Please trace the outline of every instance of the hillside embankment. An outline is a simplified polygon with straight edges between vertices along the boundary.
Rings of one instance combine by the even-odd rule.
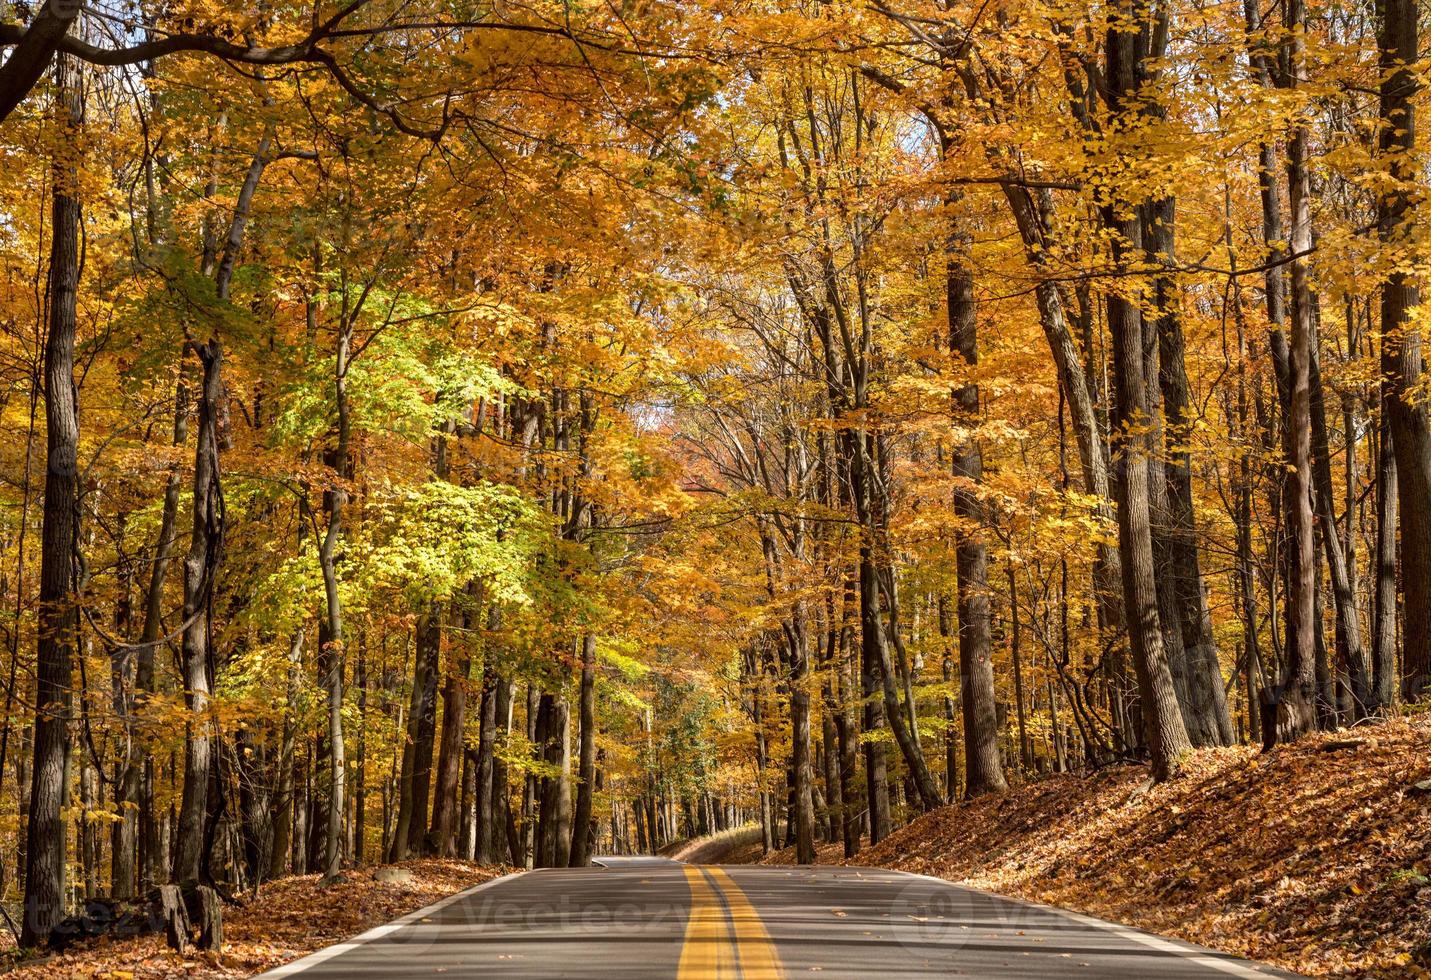
[[[1431,978],[1431,715],[1307,738],[1265,754],[1250,748],[1203,750],[1192,755],[1181,780],[1149,787],[1145,768],[1130,766],[1043,778],[1001,794],[938,809],[910,823],[846,863],[839,845],[820,847],[819,861],[883,867],[942,877],[962,884],[1074,910],[1277,965],[1306,975],[1390,978]],[[725,859],[792,863],[789,849],[761,857],[757,845],[744,847]]]

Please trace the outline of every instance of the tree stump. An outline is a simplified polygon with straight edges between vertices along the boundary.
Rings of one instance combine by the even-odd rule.
[[[189,917],[183,895],[178,885],[160,885],[157,891],[157,901],[160,913],[163,919],[167,945],[181,954],[187,953],[190,943]]]
[[[200,949],[219,952],[223,945],[222,901],[214,889],[202,885],[199,890],[199,901],[201,912],[200,926],[201,930],[196,938],[196,942]]]
[[[196,947],[201,950],[220,951],[223,940],[222,913],[222,901],[217,893],[211,887],[196,884],[183,888],[183,896],[189,918],[189,935]]]

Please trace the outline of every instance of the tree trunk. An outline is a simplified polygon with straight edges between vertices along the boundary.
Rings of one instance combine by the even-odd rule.
[[[1155,276],[1154,285],[1159,376],[1165,420],[1166,457],[1163,464],[1166,498],[1166,524],[1160,531],[1165,540],[1167,566],[1160,570],[1160,579],[1167,579],[1172,596],[1173,625],[1180,631],[1186,696],[1182,706],[1190,740],[1197,746],[1231,745],[1235,738],[1224,689],[1198,555],[1189,440],[1195,423],[1193,397],[1186,373],[1185,348],[1177,286],[1170,275]],[[1146,206],[1143,246],[1151,261],[1175,262],[1176,199],[1166,196]]]
[[[544,692],[540,698],[538,738],[543,760],[556,775],[543,777],[540,782],[537,867],[566,867],[569,863],[571,823],[569,732],[570,726],[569,707],[564,696]]]
[[[869,562],[861,555],[861,640],[860,657],[863,710],[861,730],[865,736],[873,735],[883,727],[883,713],[879,696],[879,625],[877,620],[872,624],[866,610],[864,579],[864,568]],[[892,825],[886,769],[885,744],[867,737],[860,740],[864,749],[866,780],[866,798],[871,845],[890,835]]]
[[[1041,325],[1056,366],[1059,382],[1072,422],[1086,492],[1097,498],[1097,514],[1111,523],[1115,520],[1109,462],[1092,390],[1082,364],[1077,346],[1069,329],[1064,299],[1053,279],[1040,279],[1034,290]],[[1036,193],[1009,182],[1002,186],[1022,239],[1027,260],[1037,273],[1047,265],[1050,244],[1048,226],[1054,205],[1047,191]],[[1106,627],[1120,631],[1125,623],[1122,605],[1120,557],[1115,543],[1103,541],[1095,545],[1094,586],[1097,592],[1101,619]]]
[[[126,763],[119,780],[118,801],[122,816],[115,828],[113,889],[116,898],[130,897],[168,878],[158,867],[158,856],[163,852],[155,836],[155,806],[152,775],[146,776],[140,747],[132,743],[138,732],[127,732]],[[131,714],[137,713],[155,691],[154,654],[163,634],[163,601],[168,569],[173,557],[182,484],[181,468],[175,465],[167,477],[159,527],[145,593],[145,604],[139,643],[134,651],[133,694],[130,707]],[[188,385],[182,374],[176,385],[171,444],[177,448],[188,442]]]
[[[294,749],[296,734],[295,709],[298,696],[298,682],[305,631],[300,629],[294,632],[289,650],[284,711],[280,741],[273,836],[268,873],[268,878],[278,878],[288,872],[295,806]]]
[[[590,864],[593,829],[593,799],[596,775],[596,701],[595,697],[596,641],[594,634],[587,633],[582,640],[579,712],[580,734],[576,806],[573,820],[569,867],[584,867]]]
[[[1404,271],[1405,260],[1396,259],[1381,292],[1382,371],[1390,398],[1384,401],[1383,410],[1389,414],[1398,490],[1404,608],[1401,696],[1409,703],[1420,699],[1431,687],[1431,421],[1427,421],[1430,408],[1422,394],[1424,368],[1421,335],[1409,314],[1420,302],[1414,274]],[[1392,181],[1378,203],[1378,231],[1384,246],[1398,255],[1405,247],[1415,220],[1411,197],[1418,177],[1414,100],[1421,86],[1414,65],[1419,60],[1418,5],[1410,0],[1379,0],[1379,65],[1381,72],[1379,149]]]
[[[471,661],[466,652],[459,654],[454,643],[449,646],[448,667],[442,691],[443,713],[430,835],[438,856],[451,857],[457,855],[457,807],[461,762],[466,752],[464,744],[467,708],[467,687],[470,677]]]
[[[497,707],[499,684],[506,684],[496,673],[496,659],[489,651],[483,671],[479,711],[479,730],[476,750],[475,831],[474,860],[481,864],[491,864],[497,851],[494,841],[502,839],[495,826],[495,761],[494,757],[495,735],[498,722]],[[489,616],[489,632],[494,632],[491,619],[496,615],[495,605]]]
[[[1379,709],[1386,710],[1393,706],[1397,691],[1396,646],[1397,631],[1397,555],[1398,489],[1395,458],[1388,411],[1383,407],[1378,426],[1381,441],[1378,450],[1377,488],[1377,537],[1375,551],[1374,621],[1372,635],[1372,668],[1373,700]],[[1383,380],[1383,406],[1390,395]]]
[[[267,877],[269,866],[269,849],[273,838],[270,763],[266,744],[260,740],[253,725],[243,725],[235,736],[236,761],[239,801],[242,871],[250,887],[256,891],[261,881]]]
[[[57,159],[53,168],[52,233],[49,278],[49,319],[44,358],[47,452],[37,633],[36,704],[25,860],[25,910],[20,945],[33,948],[46,941],[64,915],[66,838],[62,813],[67,801],[70,752],[69,728],[73,707],[71,689],[77,614],[74,597],[74,552],[78,531],[78,425],[74,365],[79,264],[80,205],[77,166]],[[80,71],[68,56],[56,57],[55,76],[60,122],[75,139],[84,120]]]
[[[796,621],[788,635],[790,662],[791,757],[794,837],[797,864],[811,864],[815,863],[814,814],[812,786],[810,707],[808,684],[808,640],[802,602],[796,602]]]
[[[355,864],[363,864],[366,856],[367,766],[368,696],[369,682],[366,641],[366,634],[360,633],[358,638],[357,661],[354,677],[354,685],[357,689],[358,733],[355,767],[355,784],[353,798],[353,822],[351,858]]]
[[[516,830],[510,799],[509,778],[506,762],[494,751],[492,755],[492,772],[493,852],[494,856],[506,854],[512,866],[522,866],[522,841]],[[512,722],[512,710],[513,682],[499,674],[495,710],[497,724],[505,739],[510,734]]]
[[[1009,590],[1009,608],[1012,631],[1010,643],[1015,685],[1015,701],[1020,764],[1026,774],[1034,769],[1032,747],[1027,731],[1027,721],[1025,708],[1023,669],[1021,657],[1021,626],[1018,603],[1017,583],[1013,563],[1009,562],[1005,564]]]
[[[189,548],[184,561],[183,632],[180,651],[189,721],[185,750],[184,779],[178,822],[175,858],[171,874],[175,882],[196,882],[208,878],[202,865],[204,829],[211,777],[212,741],[207,714],[211,688],[209,615],[212,585],[220,562],[224,516],[219,484],[219,446],[218,417],[223,401],[222,354],[218,339],[190,343],[203,368],[198,409],[198,431],[192,487],[193,513]]]
[[[952,455],[954,487],[954,512],[966,529],[956,536],[956,558],[960,684],[963,714],[965,753],[965,796],[970,798],[1007,789],[998,742],[997,713],[992,654],[991,621],[986,546],[982,538],[984,518],[976,487],[983,481],[982,453],[976,439],[956,443]],[[956,255],[953,243],[947,254],[946,277],[950,349],[961,357],[971,372],[977,367],[977,314],[970,271]],[[955,413],[965,425],[976,424],[981,409],[978,384],[965,383],[953,395]],[[925,800],[926,809],[938,803]]]
[[[1141,312],[1137,304],[1115,289],[1107,295],[1108,321],[1113,351],[1115,390],[1115,426],[1123,445],[1117,468],[1117,507],[1125,608],[1132,655],[1140,693],[1141,711],[1155,780],[1175,777],[1190,745],[1175,694],[1167,659],[1163,649],[1153,554],[1146,441],[1136,432],[1148,422],[1149,384],[1144,375],[1143,351],[1145,342]],[[1124,103],[1135,95],[1149,27],[1145,22],[1137,32],[1110,26],[1107,37],[1107,96],[1110,112],[1117,116],[1133,112]],[[1111,201],[1102,207],[1102,220],[1112,237],[1114,268],[1124,271],[1141,251],[1140,227],[1136,215],[1124,204]]]
[[[945,802],[954,803],[959,799],[960,778],[959,780],[957,721],[957,700],[953,692],[955,678],[958,672],[956,647],[951,642],[954,630],[950,601],[948,595],[941,595],[938,608],[939,630],[943,642],[942,677],[947,692],[943,697],[945,729],[944,740],[946,782],[945,789]]]
[[[415,631],[414,685],[408,729],[410,754],[405,750],[402,780],[405,784],[400,801],[400,810],[395,835],[393,860],[401,860],[412,854],[424,852],[423,838],[426,830],[436,727],[436,709],[443,607],[435,602],[429,611],[420,616]]]
[[[1335,637],[1339,666],[1345,673],[1350,690],[1351,721],[1359,721],[1375,711],[1365,648],[1362,640],[1360,608],[1353,578],[1355,572],[1337,528],[1330,456],[1330,448],[1316,336],[1314,331],[1311,347],[1310,371],[1313,477],[1316,511],[1326,564],[1330,574],[1335,615]],[[1349,435],[1346,448],[1349,458],[1355,454],[1355,446]]]
[[[1308,135],[1305,123],[1296,124],[1288,141],[1287,162],[1290,220],[1291,317],[1289,343],[1288,483],[1286,524],[1290,551],[1290,570],[1287,600],[1288,660],[1279,692],[1278,736],[1296,737],[1315,728],[1317,721],[1316,643],[1319,629],[1316,614],[1316,568],[1311,461],[1311,405],[1310,376],[1313,336],[1312,303],[1307,256],[1312,248],[1309,176],[1306,163]],[[1290,64],[1294,79],[1304,71],[1302,31],[1306,22],[1302,0],[1289,0],[1286,10]]]

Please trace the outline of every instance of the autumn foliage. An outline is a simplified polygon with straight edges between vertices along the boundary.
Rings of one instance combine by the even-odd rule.
[[[86,898],[142,899],[161,883],[198,884],[236,900],[280,876],[319,873],[326,886],[373,862],[464,857],[489,865],[583,866],[597,850],[653,851],[673,840],[758,823],[765,848],[836,843],[847,858],[924,812],[1051,774],[1136,763],[1158,784],[1259,766],[1253,751],[1348,726],[1369,730],[1425,705],[1431,671],[1431,430],[1421,344],[1422,67],[1415,3],[1204,6],[1179,0],[808,3],[194,3],[12,6],[0,18],[0,698],[0,890],[26,949],[39,947]]]

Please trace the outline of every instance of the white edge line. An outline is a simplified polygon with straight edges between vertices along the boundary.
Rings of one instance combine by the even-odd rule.
[[[446,897],[432,904],[390,922],[379,925],[339,943],[326,947],[254,976],[252,980],[267,978],[274,980],[303,972],[341,954],[352,950],[429,916],[475,893],[526,873],[525,869],[519,870],[480,883]]]
[[[1122,924],[1107,921],[1056,906],[988,891],[930,875],[907,872],[896,872],[951,887],[959,888],[988,897],[1050,912],[1156,950],[1175,954],[1179,959],[1236,976],[1264,980],[1271,977],[1293,976],[1277,968],[1250,966],[1244,961],[1223,958],[1226,954],[1204,947],[1147,933]],[[888,871],[894,869],[870,869]]]

